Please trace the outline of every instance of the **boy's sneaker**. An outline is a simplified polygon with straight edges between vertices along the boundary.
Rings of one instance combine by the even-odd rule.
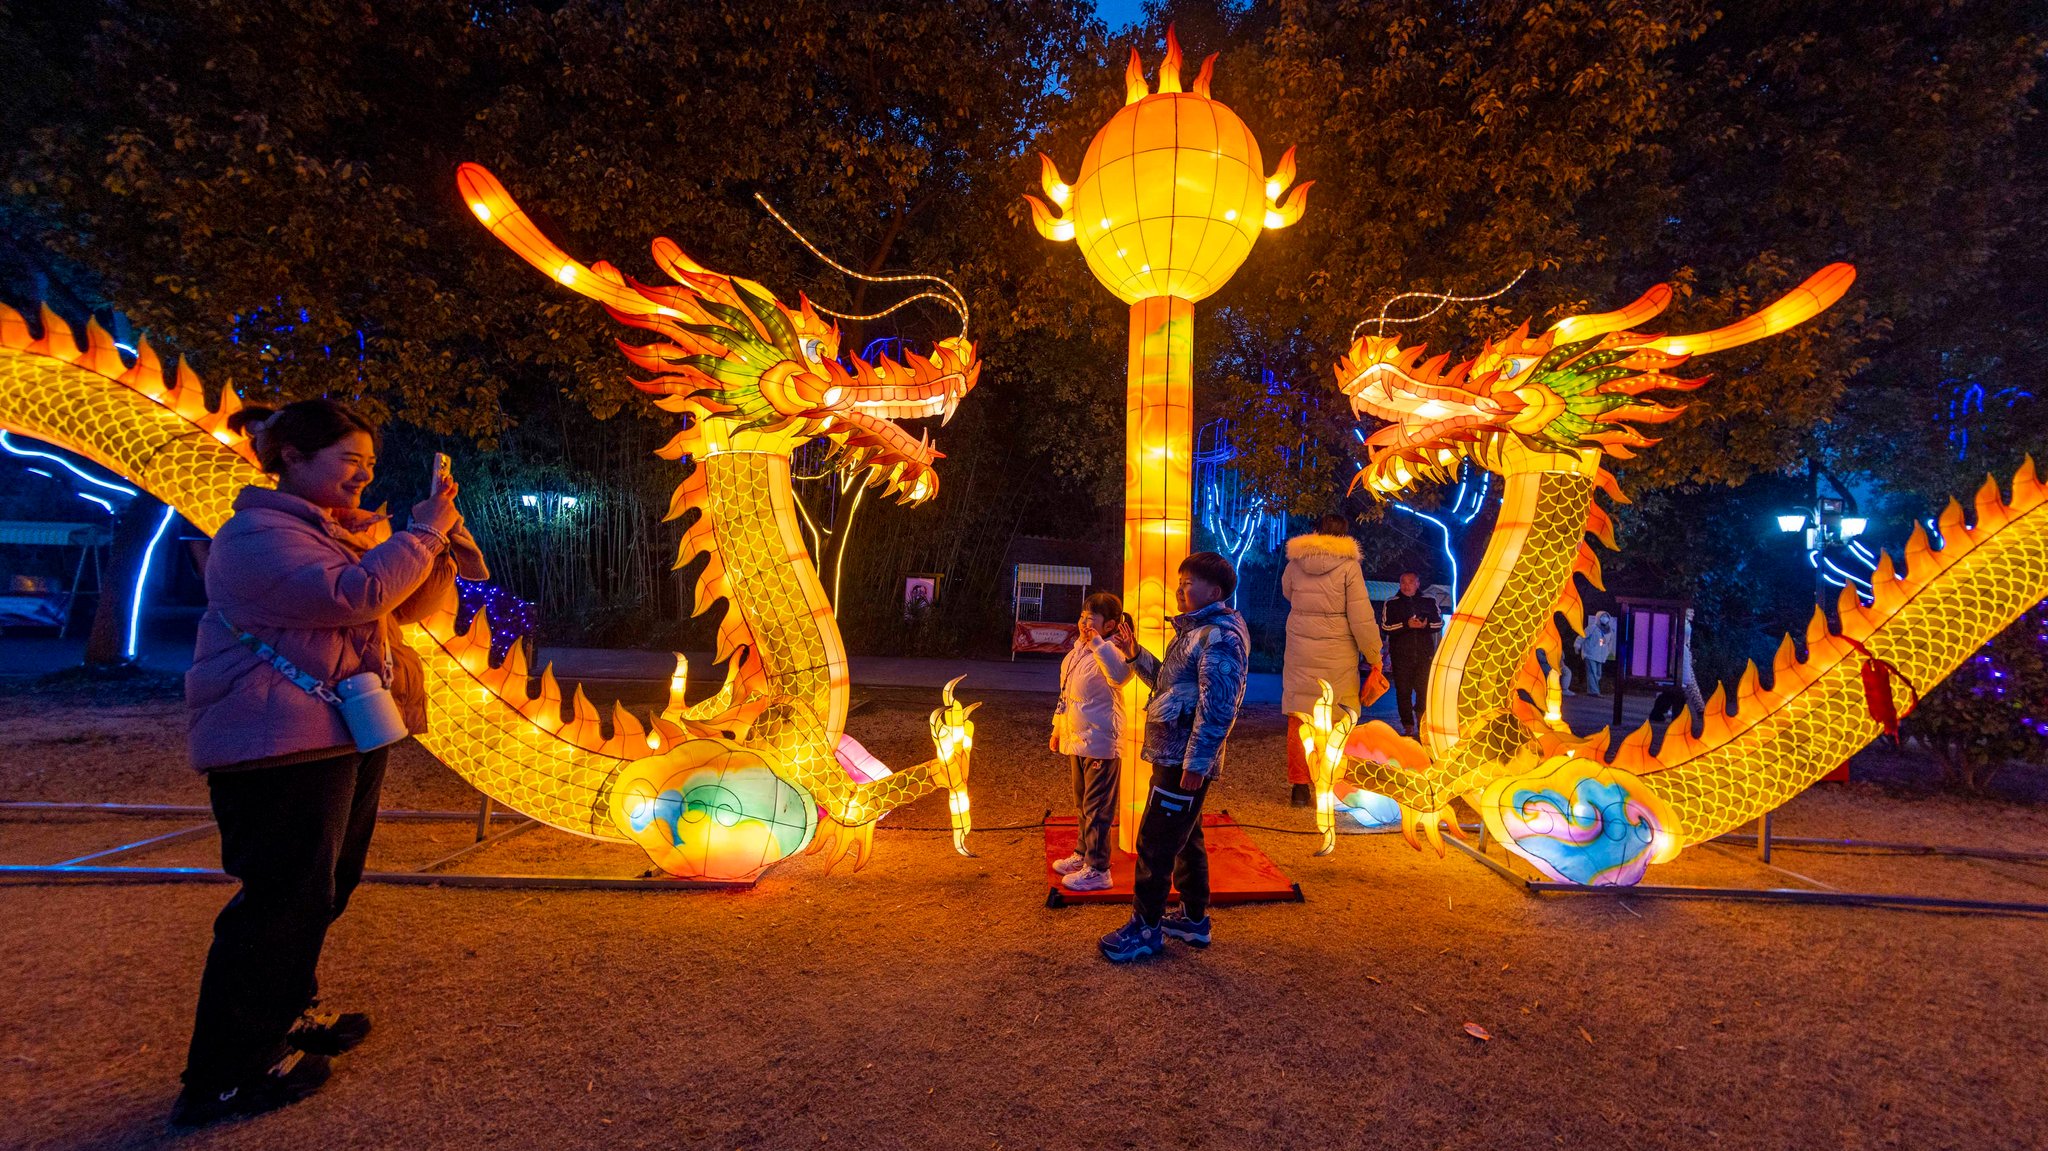
[[[310,1007],[293,1024],[285,1038],[287,1043],[298,1050],[324,1056],[335,1056],[346,1052],[359,1045],[371,1030],[371,1021],[366,1013],[346,1013]]]
[[[1146,925],[1135,912],[1126,924],[1100,938],[1099,947],[1106,959],[1114,963],[1124,963],[1159,954],[1164,951],[1164,937],[1160,927]]]
[[[1066,875],[1062,881],[1062,887],[1078,892],[1104,890],[1113,886],[1113,880],[1110,872],[1089,866],[1085,866],[1079,870]]]
[[[1056,862],[1052,866],[1053,871],[1058,874],[1064,876],[1070,875],[1087,867],[1087,859],[1077,851]]]
[[[229,1118],[264,1113],[289,1105],[316,1092],[329,1078],[331,1068],[327,1057],[293,1049],[256,1080],[223,1090],[187,1086],[176,1099],[170,1119],[171,1125],[188,1128],[209,1125]]]
[[[1160,929],[1164,934],[1197,948],[1206,948],[1211,942],[1211,918],[1206,914],[1197,921],[1188,917],[1183,906],[1177,905],[1168,910],[1161,920]]]

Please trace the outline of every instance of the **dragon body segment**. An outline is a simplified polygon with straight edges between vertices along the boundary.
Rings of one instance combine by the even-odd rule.
[[[1442,851],[1441,828],[1456,829],[1451,800],[1466,799],[1503,844],[1553,879],[1584,883],[1635,883],[1648,867],[1780,806],[1882,732],[1866,701],[1865,664],[1887,665],[1924,692],[2048,592],[2048,494],[2029,461],[2014,479],[2009,502],[1992,481],[1977,496],[1974,524],[1954,502],[1939,520],[1940,547],[1917,527],[1899,565],[1886,555],[1873,574],[1871,603],[1844,589],[1837,633],[1817,611],[1801,646],[1785,638],[1766,686],[1753,664],[1740,679],[1731,714],[1725,689],[1715,691],[1695,736],[1689,712],[1671,724],[1655,754],[1647,724],[1617,742],[1611,730],[1579,739],[1560,721],[1556,675],[1563,649],[1556,616],[1581,629],[1584,615],[1574,576],[1600,587],[1600,569],[1586,535],[1614,547],[1611,524],[1595,493],[1622,498],[1603,462],[1653,445],[1633,424],[1670,420],[1682,409],[1641,398],[1648,392],[1694,390],[1706,381],[1672,374],[1691,357],[1767,337],[1810,319],[1842,296],[1853,280],[1853,268],[1833,264],[1763,311],[1722,329],[1688,336],[1645,336],[1629,330],[1660,313],[1672,297],[1664,285],[1617,312],[1569,317],[1533,338],[1524,327],[1457,366],[1377,335],[1358,339],[1336,371],[1356,414],[1386,421],[1367,441],[1371,457],[1356,483],[1385,498],[1419,481],[1447,479],[1468,462],[1503,476],[1503,505],[1478,573],[1464,591],[1433,660],[1427,713],[1419,741],[1378,722],[1355,726],[1340,710],[1302,718],[1310,755],[1341,746],[1345,773],[1399,804],[1410,843],[1424,835]]]
[[[972,821],[965,788],[975,726],[948,686],[931,719],[935,758],[899,772],[885,767],[844,732],[849,690],[844,644],[802,540],[790,479],[790,452],[822,435],[842,466],[905,502],[923,502],[937,491],[936,450],[894,424],[895,418],[950,414],[973,385],[980,366],[963,335],[901,362],[838,358],[838,334],[805,304],[786,309],[758,284],[709,272],[662,239],[654,256],[680,287],[631,285],[611,267],[572,262],[540,234],[487,171],[466,165],[460,177],[473,211],[502,239],[562,283],[604,302],[615,317],[663,337],[652,345],[622,347],[633,362],[656,372],[657,406],[684,415],[683,429],[660,454],[690,467],[668,516],[688,520],[678,568],[707,552],[698,583],[700,611],[725,598],[718,648],[731,667],[720,692],[694,706],[684,706],[681,663],[666,710],[644,723],[615,704],[608,729],[580,687],[566,700],[549,667],[532,676],[520,644],[493,667],[489,620],[481,613],[461,631],[453,602],[403,634],[424,665],[431,731],[419,740],[434,756],[494,799],[555,828],[595,839],[638,842],[659,865],[679,876],[745,880],[805,846],[865,864],[875,819],[940,787],[949,791],[955,846],[963,853]],[[145,340],[131,363],[95,323],[81,348],[65,323],[45,308],[38,335],[20,315],[0,306],[0,427],[77,452],[149,491],[210,535],[226,521],[241,487],[269,484],[246,434],[228,430],[227,417],[242,405],[231,388],[209,407],[200,380],[181,360],[169,375]]]

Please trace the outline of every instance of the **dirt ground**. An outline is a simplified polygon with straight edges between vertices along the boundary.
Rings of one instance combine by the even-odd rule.
[[[524,1147],[889,1148],[1418,1147],[2038,1148],[2048,1144],[2048,919],[1826,907],[1526,896],[1468,859],[1417,854],[1392,835],[1348,835],[1321,860],[1309,835],[1250,832],[1305,891],[1306,903],[1221,909],[1215,947],[1125,969],[1102,962],[1092,943],[1125,913],[1117,908],[1045,908],[1040,834],[1030,826],[1067,797],[1064,769],[1044,750],[1045,698],[996,695],[983,709],[974,769],[977,857],[956,857],[943,833],[884,829],[865,872],[824,875],[816,857],[785,863],[751,892],[621,894],[366,887],[331,936],[322,973],[327,1003],[373,1012],[378,1028],[320,1095],[275,1115],[180,1137],[165,1131],[210,925],[228,887],[0,885],[0,1146],[43,1148]],[[160,692],[0,696],[0,799],[204,803],[204,785],[182,767],[182,708]],[[2048,809],[1848,784],[1816,788],[1779,813],[1778,833],[2048,850]],[[1841,888],[2048,902],[2048,867],[2011,862],[1783,851],[1778,865]],[[1285,807],[1280,717],[1256,711],[1241,723],[1214,806],[1250,824],[1306,829],[1306,813]],[[0,862],[51,862],[192,822],[0,816]],[[461,870],[631,875],[645,864],[636,852],[539,830],[488,849]],[[852,730],[890,762],[924,759],[926,692],[874,692]],[[474,808],[475,794],[416,748],[395,758],[387,808]],[[1701,847],[1651,877],[1665,883],[1797,886],[1738,849]],[[459,825],[385,824],[371,867],[414,868],[469,840]],[[212,842],[153,851],[136,862],[212,865]],[[944,825],[943,800],[927,799],[890,819],[905,829]]]

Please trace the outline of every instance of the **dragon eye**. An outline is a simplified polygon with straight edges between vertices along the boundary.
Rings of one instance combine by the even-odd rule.
[[[1503,378],[1512,378],[1518,376],[1529,367],[1531,361],[1525,358],[1512,358],[1507,360],[1504,369]]]
[[[806,358],[813,364],[821,364],[823,358],[822,341],[814,337],[804,339],[801,344],[802,351]]]

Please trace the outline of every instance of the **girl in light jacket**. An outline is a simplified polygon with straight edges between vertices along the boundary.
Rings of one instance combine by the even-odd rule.
[[[396,630],[450,602],[455,574],[484,579],[488,573],[454,506],[456,484],[441,479],[401,532],[358,505],[374,474],[379,438],[376,427],[343,405],[317,398],[278,409],[243,408],[229,426],[249,430],[264,470],[277,477],[275,488],[245,487],[210,547],[205,575],[208,602],[186,684],[191,762],[206,775],[226,872],[243,882],[215,922],[184,1079],[172,1122],[187,1127],[282,1106],[317,1089],[327,1077],[327,1059],[359,1042],[370,1026],[367,1015],[316,1011],[316,968],[326,933],[360,879],[374,826],[388,748],[361,753],[336,707],[277,667],[271,652],[327,688],[362,672],[376,672],[388,686],[410,733],[426,730],[423,670]]]
[[[1369,704],[1387,688],[1380,669],[1382,639],[1360,566],[1360,551],[1343,516],[1322,517],[1316,533],[1290,539],[1280,590],[1289,603],[1282,680],[1282,711],[1288,715],[1288,777],[1294,806],[1312,806],[1309,769],[1300,739],[1298,714],[1308,714],[1320,699],[1320,680],[1331,683],[1335,703],[1357,714],[1361,709],[1359,666],[1361,659],[1372,669],[1363,698]]]
[[[1118,786],[1118,744],[1124,721],[1124,704],[1120,688],[1132,678],[1130,668],[1111,640],[1123,618],[1123,609],[1118,597],[1105,591],[1089,596],[1080,618],[1078,638],[1062,662],[1060,699],[1054,718],[1051,750],[1069,757],[1078,812],[1078,849],[1054,865],[1063,886],[1076,891],[1102,890],[1111,887],[1109,834],[1115,811]]]

